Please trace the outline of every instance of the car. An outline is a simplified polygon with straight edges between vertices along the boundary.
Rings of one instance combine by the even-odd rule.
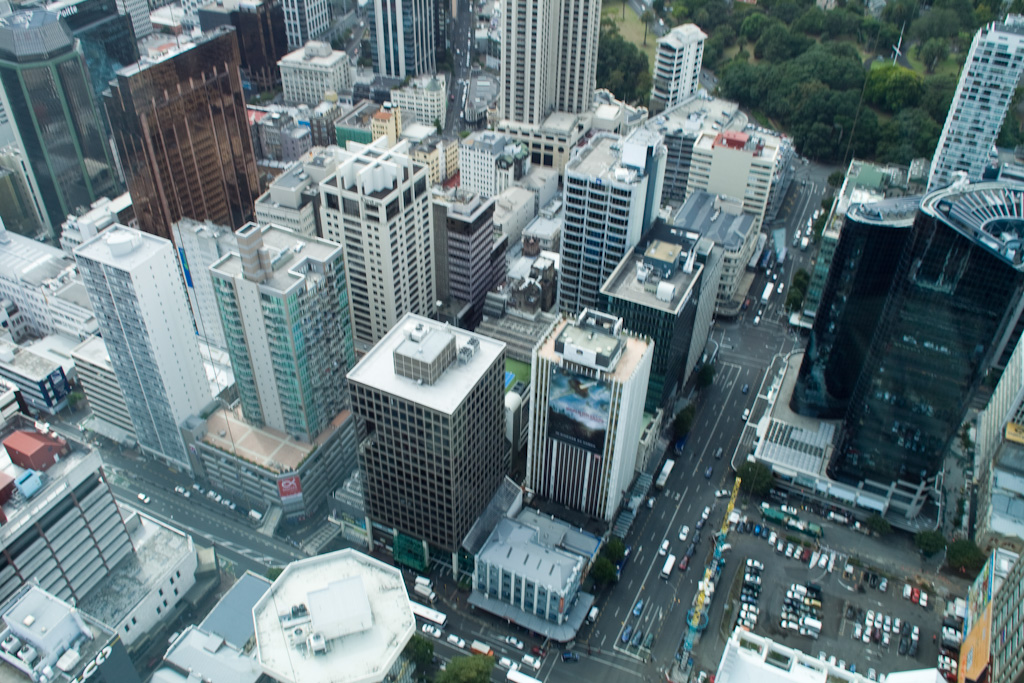
[[[756,604],[758,599],[758,597],[744,593],[741,596],[741,601],[745,603]]]
[[[902,637],[899,642],[898,649],[898,654],[902,656],[907,654],[908,650],[908,639]]]
[[[692,539],[692,543],[695,545],[699,545],[699,544],[701,540],[701,534],[699,530],[694,533],[694,535]]]
[[[228,499],[224,498],[219,502],[223,505],[230,508],[232,506],[232,502]]]
[[[905,584],[903,590],[903,599],[911,599],[912,593],[912,586],[909,584]]]
[[[731,496],[731,491],[727,489],[718,489],[715,493],[716,498],[726,498]]]
[[[827,656],[825,652],[823,651],[819,651],[818,655],[818,659],[823,662],[827,661]]]
[[[762,528],[760,524],[756,524],[754,528],[753,532],[755,536],[760,536]]]
[[[747,559],[746,566],[757,570],[764,570],[764,565],[760,562],[754,559]]]
[[[873,627],[878,630],[881,630],[883,622],[881,613],[876,613],[873,623]]]
[[[756,315],[753,321],[753,325],[758,326],[760,323],[761,317],[758,315],[757,317]]]
[[[669,542],[666,538],[661,545],[658,552],[659,556],[665,556],[668,551],[670,546]]]
[[[715,459],[721,459],[724,452],[724,448],[722,447],[718,447],[715,452],[715,456],[714,454]]]
[[[912,625],[908,622],[904,622],[902,628],[900,632],[902,636],[909,636],[911,632],[911,627]]]
[[[819,560],[817,565],[819,569],[824,569],[827,567],[829,559],[829,554],[823,552]]]
[[[699,530],[703,528],[705,524],[705,520],[702,518],[696,521],[695,526],[695,530]]]
[[[679,531],[678,537],[680,541],[686,541],[690,530],[688,525],[682,525]]]
[[[869,626],[873,625],[875,617],[875,610],[868,610],[866,616],[865,620],[865,624]]]
[[[785,541],[781,540],[779,540],[776,546],[776,552],[781,553],[785,552]]]
[[[917,655],[919,645],[918,641],[912,640],[910,643],[909,648],[907,654],[910,657],[916,657]]]
[[[689,561],[689,557],[684,556],[677,567],[681,571],[685,571],[688,567]]]
[[[901,628],[902,624],[900,617],[894,617],[893,623],[892,632],[897,634],[901,632]]]
[[[856,640],[860,640],[863,634],[863,629],[860,623],[856,623],[854,629],[853,638]]]
[[[563,662],[579,662],[579,655],[574,652],[563,652],[561,656]]]
[[[919,601],[919,605],[924,608],[927,608],[928,602],[928,597],[927,593],[922,591],[920,595]]]
[[[742,394],[748,394],[749,390],[749,384],[744,384],[741,390]]]
[[[711,510],[710,506],[706,506],[702,512],[702,516],[701,514],[703,520],[707,520],[710,516]]]
[[[691,542],[686,551],[685,556],[689,558],[693,556],[695,552],[696,547],[695,543]]]
[[[883,633],[882,640],[882,646],[888,649],[891,643],[891,638],[889,633]]]
[[[633,615],[637,617],[641,615],[643,608],[644,602],[641,598],[636,604],[633,610]]]
[[[915,624],[912,628],[911,639],[915,641],[919,640],[920,634],[920,628]]]
[[[769,539],[769,529],[766,524],[762,528],[761,537],[765,539]]]
[[[497,666],[504,669],[513,670],[517,666],[507,657],[500,657],[497,662]]]
[[[846,664],[845,660],[841,659],[839,660],[838,661],[838,667],[845,670],[846,668]]]
[[[138,500],[143,503],[148,505],[151,501],[150,497],[145,494],[140,492],[137,495]]]
[[[921,593],[920,589],[915,587],[912,591],[911,596],[911,602],[915,604],[919,603]]]
[[[435,638],[440,638],[442,634],[441,629],[431,624],[424,624],[421,628],[422,632]]]
[[[503,641],[519,650],[523,650],[524,646],[523,642],[513,636],[506,636]]]
[[[877,681],[877,671],[873,668],[869,668],[867,673],[868,681]]]
[[[643,640],[643,632],[641,629],[637,629],[633,637],[631,644],[634,647],[639,648]]]
[[[647,508],[649,509],[653,509],[655,503],[655,499],[654,497],[650,497],[647,501]]]
[[[749,585],[756,586],[761,586],[762,582],[761,578],[756,574],[746,574],[744,577],[744,582]]]
[[[795,550],[793,543],[789,543],[786,547],[785,552],[785,556],[788,558],[792,558]]]
[[[750,414],[750,410],[751,409],[747,408],[743,410],[742,420],[746,422],[749,418]]]
[[[753,528],[753,523],[748,520],[744,522],[744,533],[751,533]]]
[[[878,588],[879,592],[887,592],[888,582],[887,578],[883,577],[879,583]]]
[[[751,613],[756,616],[760,613],[757,607],[751,605],[743,604],[741,607],[741,612],[746,612]]]
[[[621,641],[624,644],[628,643],[632,634],[633,626],[627,624],[622,632]]]
[[[454,634],[449,634],[447,638],[447,642],[452,645],[461,649],[465,649],[465,640],[461,638]]]
[[[801,561],[806,562],[809,560],[812,553],[812,550],[809,548],[804,548],[800,556]]]
[[[191,497],[191,492],[187,490],[185,490],[182,495],[183,495],[183,497],[187,499]]]
[[[778,535],[776,531],[771,531],[768,537],[768,541],[769,545],[775,546],[778,540]]]
[[[892,628],[892,620],[889,615],[885,615],[883,625],[883,632],[887,633],[891,632]]]
[[[184,494],[186,491],[184,487],[180,486],[175,486],[174,488],[174,492],[180,494]]]
[[[538,657],[542,658],[546,656],[546,651],[539,646],[533,646],[531,649],[532,654]]]
[[[709,465],[706,469],[704,475],[706,479],[711,479],[711,478],[713,474],[713,466]]]

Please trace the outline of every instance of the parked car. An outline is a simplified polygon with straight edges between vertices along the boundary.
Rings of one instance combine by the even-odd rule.
[[[703,520],[707,520],[710,516],[711,510],[710,506],[706,506],[703,511],[702,514],[702,518]]]
[[[574,652],[563,652],[561,656],[563,662],[579,662],[579,655]]]
[[[747,567],[752,568],[758,570],[764,570],[764,565],[760,562],[754,559],[747,559],[746,564]]]
[[[633,626],[627,624],[622,632],[621,641],[624,644],[628,643],[632,634]]]
[[[633,610],[633,616],[639,617],[643,609],[644,602],[641,598],[636,604]]]
[[[680,528],[678,537],[680,541],[686,541],[690,530],[688,525],[684,525]]]
[[[688,568],[689,558],[690,557],[684,556],[678,566],[679,571],[684,571]]]

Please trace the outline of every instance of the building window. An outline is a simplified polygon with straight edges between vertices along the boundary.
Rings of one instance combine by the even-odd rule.
[[[158,605],[158,607],[156,607],[156,612],[158,615],[161,614],[161,609]]]

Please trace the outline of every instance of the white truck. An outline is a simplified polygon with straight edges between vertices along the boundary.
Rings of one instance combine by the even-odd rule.
[[[414,587],[414,592],[419,595],[427,599],[432,604],[436,599],[436,595],[434,591],[429,587],[421,584],[416,584]]]
[[[803,237],[800,241],[800,247],[801,251],[806,251],[808,247],[810,242],[808,237]]]

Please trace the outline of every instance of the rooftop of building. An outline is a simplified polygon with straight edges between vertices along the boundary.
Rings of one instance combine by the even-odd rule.
[[[588,564],[596,557],[602,543],[601,538],[551,514],[545,514],[532,507],[525,507],[514,517],[518,522],[537,529],[539,539],[544,545],[560,549],[587,559]]]
[[[1024,185],[999,181],[967,182],[959,178],[949,186],[927,194],[921,201],[921,212],[937,217],[1017,270],[1024,269]]]
[[[206,632],[217,635],[234,648],[244,649],[255,634],[255,628],[252,619],[252,609],[269,589],[273,582],[264,577],[247,570],[224,595],[198,626]]]
[[[47,59],[70,50],[75,42],[66,23],[61,21],[57,13],[39,9],[26,9],[14,11],[0,17],[0,58],[8,59],[18,62],[27,62]]]
[[[586,563],[583,557],[559,549],[543,542],[537,529],[522,522],[505,517],[500,519],[477,556],[477,561],[503,568],[537,585],[559,593],[566,592],[573,583],[578,581]]]
[[[450,414],[456,411],[494,362],[504,354],[505,344],[485,336],[438,323],[422,316],[409,313],[400,320],[358,363],[347,375],[350,380],[437,411]],[[449,339],[453,339],[460,355],[440,375],[432,385],[398,374],[394,356],[396,351],[425,362]],[[423,341],[414,341],[417,336]]]
[[[689,23],[674,27],[665,35],[657,40],[659,46],[663,44],[677,50],[695,42],[705,40],[708,36],[695,24]]]
[[[183,39],[178,39],[161,45],[162,51],[158,52],[152,49],[142,56],[139,61],[134,64],[123,67],[116,72],[118,76],[131,77],[139,74],[147,69],[172,59],[219,37],[226,33],[233,33],[235,28],[226,26],[215,27],[210,31]],[[180,22],[183,17],[183,10],[174,6],[165,6],[151,12],[151,19],[160,20],[172,24]]]
[[[228,643],[218,634],[204,630],[201,626],[190,625],[174,639],[164,656],[164,664],[170,666],[176,672],[184,672],[189,678],[173,676],[164,671],[159,670],[153,675],[152,683],[163,683],[168,680],[189,681],[193,680],[212,681],[219,683],[257,683],[264,674],[255,657]],[[247,621],[251,622],[251,611]]]
[[[401,570],[354,550],[348,549],[290,563],[253,610],[259,661],[267,674],[284,683],[373,683],[384,680],[417,628]]]
[[[0,680],[4,683],[25,683],[35,680],[44,680],[40,677],[47,666],[53,671],[48,680],[54,683],[68,683],[82,680],[81,674],[111,640],[114,633],[107,627],[32,583],[25,583],[0,609],[3,621],[0,640],[6,641],[11,637],[17,638],[24,646],[30,646],[35,649],[37,657],[31,669],[34,675],[30,677],[23,669],[17,668],[4,658],[0,660]]]
[[[674,134],[681,133],[695,136],[705,129],[712,131],[723,130],[732,130],[741,131],[746,129],[748,122],[746,115],[740,111],[737,103],[698,93],[693,95],[674,107],[666,110],[648,121],[645,126],[663,134]]]
[[[523,231],[523,237],[532,237],[542,240],[552,240],[558,237],[563,227],[563,221],[559,210],[556,217],[541,214],[534,218],[526,227]]]
[[[641,251],[631,249],[602,286],[601,293],[615,298],[633,302],[650,308],[677,315],[693,294],[693,288],[703,269],[702,264],[696,262],[696,240],[687,248],[678,244],[653,240]]]
[[[261,293],[282,296],[313,281],[320,275],[307,269],[307,262],[326,263],[338,258],[342,250],[341,245],[319,238],[306,236],[272,224],[260,226],[250,224],[239,229],[238,235],[247,228],[261,230],[262,247],[268,251],[271,270],[263,271],[267,278],[260,282]],[[244,278],[242,258],[238,253],[230,252],[211,265],[211,274],[227,279]]]
[[[54,370],[60,363],[36,353],[25,347],[9,341],[0,337],[0,367],[9,368],[11,372],[34,382],[41,382],[47,379]]]
[[[418,90],[423,90],[431,92],[441,92],[446,90],[446,76],[442,73],[440,74],[427,74],[412,78],[405,84],[398,88],[393,89],[393,91]]]
[[[350,417],[350,411],[343,411],[336,416],[325,430],[311,443],[303,442],[275,429],[250,425],[242,416],[240,407],[233,410],[221,407],[211,413],[206,419],[206,431],[201,440],[206,444],[274,473],[283,473],[295,470]]]
[[[75,364],[72,353],[79,343],[79,338],[59,333],[55,333],[23,343],[23,348],[53,364],[61,366],[64,370],[66,375],[70,375],[74,372]]]
[[[49,281],[59,278],[62,274],[69,273],[74,270],[74,262],[61,250],[13,232],[0,229],[0,278],[17,281],[30,286],[41,286]]]
[[[879,199],[865,203],[854,203],[849,205],[846,214],[849,218],[861,223],[887,225],[907,227],[912,224],[922,200],[921,196],[897,197],[885,199]]]
[[[279,64],[292,67],[308,65],[319,67],[332,67],[337,65],[348,66],[348,60],[345,51],[332,49],[329,43],[318,41],[308,41],[304,46],[287,54],[280,59]]]
[[[170,250],[172,246],[168,240],[122,225],[114,225],[78,246],[75,250],[76,257],[83,257],[128,272],[147,266],[150,260],[164,250]]]
[[[82,598],[78,607],[107,625],[117,625],[126,618],[145,596],[154,590],[155,585],[165,580],[166,575],[188,555],[196,552],[190,537],[178,530],[122,506],[121,510],[135,551],[127,555],[113,567],[107,577]]]
[[[638,175],[635,169],[622,164],[622,147],[623,139],[619,136],[608,134],[599,134],[592,137],[589,142],[566,166],[566,173],[592,178],[596,178],[602,181],[613,181],[619,183],[631,183],[637,180]]]
[[[496,156],[501,154],[505,148],[513,143],[512,139],[508,136],[504,134],[489,130],[478,131],[460,141],[460,147],[476,149],[488,152]]]
[[[738,201],[701,191],[696,191],[690,195],[668,223],[656,219],[651,235],[653,239],[659,239],[665,242],[679,243],[683,240],[692,240],[699,236],[709,238],[727,251],[737,251],[745,244],[747,235],[754,225],[754,217],[742,211]]]
[[[768,638],[737,628],[726,643],[715,679],[717,683],[748,683],[753,680],[762,683],[868,683],[867,677],[847,670],[799,650],[776,643]]]
[[[479,553],[486,543],[500,520],[513,514],[522,508],[523,500],[523,489],[506,475],[493,495],[486,508],[478,517],[462,541],[462,546],[472,555]]]
[[[401,135],[402,138],[418,143],[437,136],[437,129],[435,126],[417,122],[415,121],[407,125],[404,125]]]
[[[528,204],[532,205],[535,200],[535,193],[531,190],[520,187],[509,187],[494,197],[495,201],[495,220],[507,213],[513,212],[522,207]]]
[[[601,378],[619,382],[627,382],[641,361],[649,346],[649,340],[631,335],[621,329],[621,319],[595,311],[585,310],[575,319],[563,319],[554,325],[538,347],[537,355],[556,362],[563,360],[563,354],[578,350],[582,352],[581,358],[575,352],[568,360],[575,363],[592,366],[596,363],[602,373]],[[580,386],[573,389],[585,397],[587,386]],[[590,361],[585,356],[594,356]],[[589,320],[594,320],[596,324],[590,324]],[[614,321],[614,327],[607,328]]]

